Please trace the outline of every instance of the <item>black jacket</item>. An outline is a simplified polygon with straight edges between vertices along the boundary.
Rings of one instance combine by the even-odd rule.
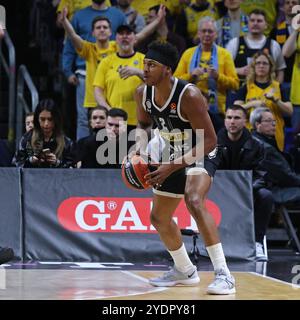
[[[39,157],[39,155],[34,153],[34,151],[31,145],[32,130],[23,135],[19,143],[18,149],[17,149],[14,157],[12,161],[12,164],[18,167],[31,168],[68,168],[73,166],[73,156],[71,151],[73,142],[68,137],[64,136],[64,140],[65,146],[61,158],[57,159],[59,160],[56,165],[51,165],[46,163],[40,164],[32,164],[30,161],[30,157],[35,156]],[[48,142],[44,141],[40,149],[45,149],[49,148],[51,152],[55,153],[54,152],[57,146],[56,140],[52,137]]]
[[[218,136],[218,169],[223,170],[253,170],[253,186],[255,190],[262,187],[268,187],[264,177],[266,173],[262,168],[261,164],[264,159],[264,149],[263,145],[253,138],[248,130],[244,129],[241,137],[238,141],[232,142],[228,137],[227,132],[228,131],[224,128],[219,131]]]
[[[295,187],[300,186],[300,175],[297,175],[293,170],[289,162],[283,153],[279,150],[277,146],[274,138],[271,138],[254,131],[252,135],[258,141],[264,146],[265,152],[265,158],[262,163],[262,167],[267,171],[266,178],[270,181],[275,185],[281,187]]]
[[[123,159],[127,155],[128,151],[132,144],[130,141],[127,141],[127,136],[123,135],[116,140],[109,141],[106,136],[104,130],[100,136],[96,130],[89,136],[83,138],[78,141],[76,146],[75,157],[75,163],[81,161],[81,168],[121,168],[121,164]],[[120,151],[120,143],[122,147]],[[107,151],[110,150],[110,153]]]

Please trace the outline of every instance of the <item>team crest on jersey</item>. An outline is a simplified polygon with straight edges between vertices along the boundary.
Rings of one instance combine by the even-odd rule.
[[[133,64],[136,65],[140,64],[139,63],[139,61],[138,60],[134,60]]]
[[[146,100],[145,102],[146,110],[148,113],[151,113],[151,105],[152,105],[150,100]]]

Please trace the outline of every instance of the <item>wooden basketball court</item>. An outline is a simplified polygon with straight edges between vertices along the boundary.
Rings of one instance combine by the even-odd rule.
[[[213,278],[213,272],[200,271],[199,274],[201,280],[199,285],[192,287],[187,287],[157,288],[149,285],[147,279],[159,275],[163,271],[154,271],[102,270],[97,269],[93,270],[38,269],[5,269],[5,267],[1,267],[0,272],[0,300],[96,300],[100,299],[145,300],[244,300],[295,300],[300,299],[300,286],[295,285],[272,278],[263,276],[253,272],[233,272],[236,282],[237,293],[235,295],[221,296],[206,295],[206,288]]]

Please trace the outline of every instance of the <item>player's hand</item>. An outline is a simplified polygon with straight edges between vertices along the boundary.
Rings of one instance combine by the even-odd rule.
[[[154,187],[159,188],[165,180],[173,171],[170,165],[168,164],[162,164],[160,165],[154,165],[152,166],[157,166],[157,170],[154,171],[145,175],[146,183],[153,186]]]

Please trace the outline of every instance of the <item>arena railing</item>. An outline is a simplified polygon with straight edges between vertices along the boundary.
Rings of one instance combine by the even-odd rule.
[[[16,61],[15,48],[13,43],[6,29],[4,37],[0,43],[0,67],[2,63],[4,71],[8,78],[8,142],[14,142],[15,128],[14,124],[15,118],[15,92],[16,70]],[[7,56],[4,52],[4,44],[7,48]]]
[[[23,133],[24,119],[24,113],[34,112],[36,108],[39,101],[39,97],[38,92],[27,69],[25,65],[20,65],[18,70],[17,87],[17,91],[16,126],[16,142],[20,141]],[[30,103],[27,103],[26,99],[25,84],[30,94]]]

